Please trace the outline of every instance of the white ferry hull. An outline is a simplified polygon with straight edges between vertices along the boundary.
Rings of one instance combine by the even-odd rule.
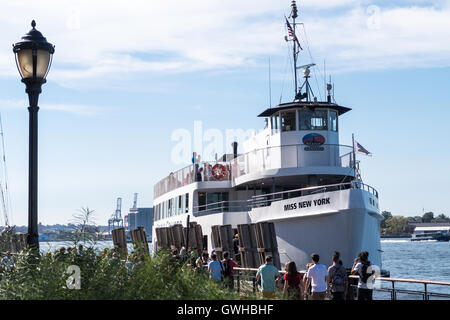
[[[299,269],[304,268],[306,264],[310,262],[312,253],[319,253],[322,263],[329,265],[334,251],[339,251],[345,267],[351,268],[354,260],[361,251],[369,251],[369,261],[381,268],[381,250],[379,225],[382,217],[377,207],[377,200],[373,195],[366,191],[358,189],[350,189],[346,190],[335,191],[277,201],[268,206],[255,208],[248,212],[227,212],[191,217],[189,221],[195,221],[201,225],[204,234],[208,236],[208,246],[210,250],[214,247],[211,241],[211,226],[231,224],[234,228],[239,224],[263,222],[273,222],[275,227],[281,264],[291,260],[295,261]],[[177,223],[186,224],[186,215],[158,222],[154,227],[168,226]],[[300,209],[299,203],[307,204]],[[290,207],[297,209],[286,209]]]
[[[331,264],[331,257],[335,251],[340,251],[344,267],[351,268],[354,260],[361,251],[369,251],[369,261],[381,268],[380,222],[383,218],[377,207],[377,199],[368,192],[358,189],[349,189],[289,199],[272,203],[270,207],[256,208],[250,214],[252,222],[270,221],[274,222],[281,262],[283,263],[292,260],[301,268],[311,261],[311,253],[318,253],[323,264]],[[297,209],[287,209],[295,203]]]

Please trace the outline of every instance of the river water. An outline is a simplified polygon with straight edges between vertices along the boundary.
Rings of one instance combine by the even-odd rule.
[[[391,278],[401,278],[427,280],[445,281],[450,282],[450,242],[441,242],[423,241],[413,242],[408,239],[381,239],[382,257],[382,268],[390,271]],[[42,252],[53,251],[63,246],[70,246],[71,242],[41,242],[40,247]],[[424,290],[424,285],[408,284],[395,284],[396,288],[400,289],[417,290]],[[428,289],[431,292],[450,293],[450,287],[438,286],[431,285]],[[113,247],[112,241],[98,241],[95,247],[99,250]],[[399,294],[397,294],[397,299],[421,299],[421,296],[410,294]],[[390,294],[381,292],[374,292],[374,299],[390,299]],[[390,283],[383,283],[382,287],[390,288]],[[131,243],[127,245],[130,252],[134,249]],[[149,245],[151,249],[151,243]]]

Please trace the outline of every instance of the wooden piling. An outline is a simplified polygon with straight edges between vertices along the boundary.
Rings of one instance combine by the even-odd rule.
[[[137,229],[133,230],[130,231],[131,236],[133,244],[135,249],[138,248],[142,248],[143,252],[147,255],[149,255],[149,251],[146,233],[144,227],[138,227]]]
[[[112,235],[114,247],[114,249],[118,250],[120,254],[128,255],[126,237],[125,232],[125,228],[121,227],[122,228],[117,228],[113,230],[112,231]]]
[[[274,266],[280,269],[281,267],[280,259],[278,249],[275,231],[274,224],[271,222],[262,222],[256,224],[256,232],[257,250],[259,254],[259,258],[260,264],[265,264],[265,258],[269,255],[273,257],[273,262]]]
[[[223,252],[228,251],[230,255],[230,258],[235,258],[233,246],[233,230],[231,225],[224,225],[220,226],[216,225],[212,227],[215,254],[217,254],[217,259],[222,260],[223,258]]]
[[[255,230],[255,224],[242,224],[238,226],[239,242],[239,249],[241,257],[241,263],[242,267],[247,268],[256,268],[260,266],[258,253],[257,252],[257,246]]]

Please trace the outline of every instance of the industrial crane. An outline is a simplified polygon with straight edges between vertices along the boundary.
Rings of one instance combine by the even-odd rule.
[[[121,216],[121,210],[122,202],[122,198],[118,197],[120,198],[117,198],[117,206],[115,211],[112,215],[110,219],[108,221],[108,230],[109,234],[112,230],[122,227],[123,227],[123,220]]]

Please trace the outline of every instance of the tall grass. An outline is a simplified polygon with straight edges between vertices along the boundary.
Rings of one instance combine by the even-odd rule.
[[[173,300],[184,299],[191,300],[200,299],[205,300],[244,299],[252,299],[256,297],[250,292],[244,296],[225,289],[220,285],[213,283],[204,270],[196,270],[186,263],[182,264],[173,260],[167,252],[158,252],[152,258],[148,255],[133,256],[133,262],[118,258],[113,258],[96,253],[93,249],[89,248],[80,253],[73,249],[66,255],[59,253],[38,254],[28,251],[16,255],[14,267],[10,268],[3,266],[0,273],[0,299],[81,299],[85,300],[96,299],[106,300],[117,299],[156,299]],[[69,289],[67,282],[71,275],[67,273],[67,268],[72,265],[79,266],[81,273],[81,289]]]

